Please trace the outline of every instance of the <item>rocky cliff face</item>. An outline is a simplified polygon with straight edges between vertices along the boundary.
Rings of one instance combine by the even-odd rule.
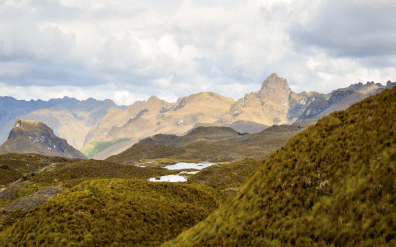
[[[51,156],[60,156],[70,158],[78,158],[85,159],[86,157],[80,152],[68,144],[66,140],[57,137],[53,132],[53,130],[43,123],[30,120],[26,120],[18,119],[15,123],[13,128],[10,133],[7,141],[0,146],[0,154],[9,153],[36,153]]]
[[[286,79],[280,78],[277,74],[273,73],[263,81],[261,88],[259,91],[247,94],[241,99],[240,99],[233,104],[230,109],[229,114],[232,117],[224,121],[230,123],[237,121],[249,121],[270,126],[274,124],[284,124],[289,122],[288,117],[289,103],[289,99],[291,92]]]
[[[389,80],[386,85],[387,88],[391,88],[396,85],[396,82],[392,82]]]

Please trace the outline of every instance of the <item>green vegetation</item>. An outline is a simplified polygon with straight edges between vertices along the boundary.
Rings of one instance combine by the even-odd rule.
[[[182,231],[187,229],[205,218],[224,201],[224,195],[206,186],[169,183],[152,183],[147,181],[124,179],[99,179],[86,181],[55,197],[43,205],[31,211],[23,218],[7,229],[0,233],[0,246],[157,246],[167,240],[174,238]]]
[[[12,201],[9,199],[0,199],[0,207],[2,207]]]
[[[156,176],[161,176],[175,173],[176,172],[158,167],[137,167],[133,165],[127,165],[98,160],[87,160],[70,164],[57,164],[56,169],[39,173],[32,177],[28,177],[32,182],[47,185],[56,184],[62,181],[63,187],[72,187],[85,180],[104,178],[134,178],[147,179]]]
[[[396,165],[396,88],[382,92],[352,106],[345,111],[334,113],[318,121],[316,125],[308,128],[289,140],[283,148],[270,155],[234,196],[233,199],[190,230],[184,232],[175,240],[166,243],[162,246],[339,246],[396,246],[396,214],[394,207],[396,200],[396,187],[395,183]]]
[[[219,190],[226,191],[231,193],[239,188],[242,183],[245,182],[248,177],[252,175],[253,171],[263,162],[259,161],[250,159],[245,160],[236,162],[229,164],[221,164],[215,165],[202,169],[199,173],[192,175],[188,178],[188,183],[195,183],[208,185]]]
[[[94,146],[91,148],[89,148],[85,150],[82,152],[87,158],[91,158],[102,151],[109,147],[114,145],[120,142],[130,141],[130,139],[128,138],[122,138],[113,142],[111,141],[102,142],[96,141],[91,141],[89,144]]]
[[[55,163],[70,163],[79,161],[81,159],[73,159],[61,157],[50,157],[38,154],[28,153],[30,154],[23,154],[10,153],[6,154],[0,155],[0,184],[6,185],[19,179],[26,175],[34,173],[38,171],[43,168]]]

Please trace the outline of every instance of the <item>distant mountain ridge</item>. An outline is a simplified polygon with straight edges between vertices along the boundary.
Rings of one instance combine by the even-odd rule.
[[[297,121],[309,119],[319,118],[327,115],[336,110],[343,110],[355,103],[367,97],[378,93],[383,90],[387,88],[392,88],[396,83],[388,81],[385,87],[380,83],[375,83],[372,81],[365,84],[361,83],[353,84],[345,88],[341,88],[333,91],[329,94],[330,96],[328,99],[324,98],[312,102],[304,111],[299,117]]]
[[[53,132],[53,130],[43,123],[31,120],[26,120],[18,119],[15,123],[13,128],[9,134],[8,140],[0,146],[0,154],[11,153],[35,153],[50,156],[59,156],[69,158],[75,158],[86,159],[86,157],[79,151],[68,144],[66,140],[57,137]]]
[[[92,98],[81,101],[73,98],[65,97],[61,99],[52,99],[48,101],[36,100],[24,101],[26,100],[18,100],[12,97],[0,97],[0,143],[6,141],[9,133],[13,127],[14,122],[19,118],[28,119],[43,122],[53,129],[56,134],[63,138],[65,138],[75,147],[79,149],[83,147],[83,142],[88,131],[113,108],[125,109],[125,106],[118,107],[112,100],[99,101]]]
[[[386,87],[379,83],[370,82],[366,84],[360,83],[325,94],[314,92],[304,92],[298,93],[292,92],[286,80],[273,73],[263,81],[260,90],[246,94],[243,98],[236,101],[212,92],[204,92],[180,98],[174,103],[169,103],[154,96],[147,101],[137,101],[126,110],[114,110],[102,119],[88,134],[85,141],[83,150],[91,147],[89,143],[93,141],[115,141],[120,138],[129,138],[131,141],[119,143],[115,146],[106,149],[94,156],[95,159],[104,159],[112,155],[120,153],[144,138],[158,134],[183,135],[195,127],[202,126],[232,127],[238,131],[251,133],[259,132],[268,127],[274,125],[290,124],[296,121],[301,121],[319,118],[320,113],[324,116],[336,110],[342,110],[368,96],[382,91]],[[390,87],[396,83],[388,82],[387,86]]]

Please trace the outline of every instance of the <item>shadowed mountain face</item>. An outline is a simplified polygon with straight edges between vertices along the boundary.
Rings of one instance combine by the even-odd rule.
[[[176,240],[168,242],[162,246],[346,246],[396,246],[396,216],[393,209],[396,198],[395,176],[396,172],[396,88],[391,88],[351,106],[347,110],[335,112],[321,119],[314,125],[294,136],[279,150],[270,155],[258,168],[229,202],[199,224],[180,235]]]
[[[396,84],[388,81],[386,87],[379,83],[369,82],[365,83],[367,84],[359,83],[350,85],[349,87],[336,90],[329,94],[331,97],[325,97],[317,98],[317,100],[311,102],[307,108],[302,112],[297,121],[309,119],[320,118],[329,114],[334,111],[344,110],[354,103],[355,103],[369,96],[374,95],[386,88],[391,88]]]
[[[56,137],[51,128],[42,123],[31,120],[26,120],[18,119],[15,123],[13,128],[10,133],[7,141],[0,146],[0,154],[11,153],[35,153],[50,156],[59,156],[69,158],[76,158],[85,159],[86,157],[80,152],[68,144],[66,140]]]

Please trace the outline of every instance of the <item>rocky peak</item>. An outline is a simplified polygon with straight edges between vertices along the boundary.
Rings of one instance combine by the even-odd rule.
[[[80,158],[86,158],[83,154],[68,144],[67,141],[58,137],[54,134],[52,129],[43,123],[31,120],[17,119],[13,128],[9,134],[8,139],[0,148],[0,153],[9,153],[7,152],[21,153],[30,152],[42,154],[50,156],[58,156]]]
[[[156,96],[151,96],[147,101],[147,103],[150,103],[148,104],[152,103],[156,103],[160,102],[158,103],[164,103],[162,102],[168,103],[160,99]]]
[[[22,119],[18,119],[14,124],[13,128],[14,127],[15,128],[23,126],[22,125]]]
[[[392,88],[395,84],[396,86],[396,82],[394,82],[392,83],[389,79],[386,85],[387,88]]]
[[[291,90],[288,85],[287,80],[279,77],[276,73],[272,73],[262,84],[261,90],[257,93],[261,101],[264,102],[272,101],[274,103],[279,104],[287,107],[289,95],[291,94]]]
[[[266,91],[277,88],[282,89],[289,94],[291,91],[288,85],[287,80],[280,77],[275,73],[273,73],[263,81],[262,86],[260,91]]]

